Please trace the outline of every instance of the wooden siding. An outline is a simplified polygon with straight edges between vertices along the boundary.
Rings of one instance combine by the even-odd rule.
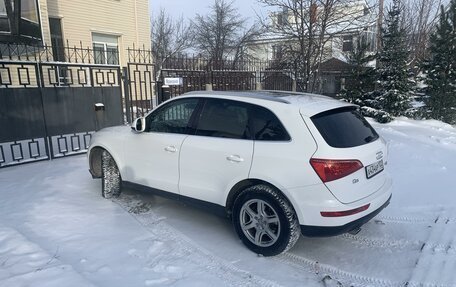
[[[79,46],[81,40],[84,47],[92,46],[92,33],[100,33],[118,36],[118,40],[120,55],[120,64],[125,65],[127,61],[127,56],[126,49],[133,46],[140,47],[144,45],[146,49],[150,49],[150,24],[148,0],[41,0],[40,4],[44,30],[46,43],[50,43],[49,28],[47,17],[58,17],[62,19],[63,36],[66,44],[67,39],[70,46],[74,45]],[[45,10],[47,10],[47,16]]]

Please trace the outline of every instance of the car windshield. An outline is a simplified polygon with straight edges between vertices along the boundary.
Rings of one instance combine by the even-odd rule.
[[[346,148],[358,146],[366,144],[376,140],[379,136],[373,128],[355,107],[350,107],[346,108],[341,108],[323,112],[312,117],[311,119],[316,127],[327,143],[330,146],[338,148]]]

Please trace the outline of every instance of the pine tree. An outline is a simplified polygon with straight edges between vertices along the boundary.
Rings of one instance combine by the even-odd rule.
[[[364,116],[370,117],[374,118],[377,122],[384,123],[390,122],[392,118],[389,114],[381,110],[381,106],[377,99],[378,94],[375,89],[376,72],[374,68],[369,66],[369,63],[375,59],[375,55],[370,55],[368,49],[370,48],[364,38],[360,37],[357,42],[355,47],[349,56],[349,63],[352,67],[350,72],[351,77],[347,79],[345,88],[341,93],[342,100],[359,105]]]
[[[374,90],[375,82],[375,72],[373,68],[368,65],[374,59],[374,55],[368,54],[369,46],[363,37],[360,37],[356,43],[356,45],[348,57],[348,63],[352,66],[350,73],[351,77],[346,80],[345,89],[341,92],[341,97],[348,102],[357,104],[361,106],[367,105],[363,101],[365,95]]]
[[[441,8],[440,19],[435,31],[431,36],[430,40],[431,44],[430,49],[430,60],[426,63],[427,73],[426,84],[427,84],[425,101],[426,107],[430,117],[436,119],[444,121],[452,124],[456,124],[456,0],[451,0],[448,11],[445,11],[443,5]]]
[[[406,44],[406,32],[400,25],[400,0],[394,0],[385,19],[386,26],[382,33],[383,46],[378,56],[378,66],[377,70],[378,78],[378,83],[376,99],[379,105],[382,110],[389,113],[394,116],[404,115],[406,111],[410,108],[410,97],[411,87],[409,81],[409,74],[407,65],[407,61],[409,53]]]

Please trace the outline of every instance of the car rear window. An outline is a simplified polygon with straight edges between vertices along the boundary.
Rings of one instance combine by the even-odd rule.
[[[323,112],[311,117],[311,119],[318,130],[329,146],[339,148],[346,148],[360,146],[376,140],[379,136],[373,128],[355,107],[349,107],[347,108],[340,108]]]

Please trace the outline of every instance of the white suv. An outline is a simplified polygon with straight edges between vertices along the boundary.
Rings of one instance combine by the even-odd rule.
[[[392,182],[385,168],[386,164],[387,148],[384,141],[358,111],[356,106],[319,95],[285,92],[260,91],[256,92],[194,92],[183,95],[163,103],[144,117],[135,120],[131,128],[123,126],[103,129],[93,135],[89,151],[90,170],[93,176],[102,179],[102,193],[104,197],[118,196],[122,187],[146,190],[202,207],[231,218],[237,233],[245,245],[254,252],[268,256],[275,255],[290,249],[298,240],[300,233],[306,236],[322,236],[335,235],[356,230],[387,206],[391,198]]]

